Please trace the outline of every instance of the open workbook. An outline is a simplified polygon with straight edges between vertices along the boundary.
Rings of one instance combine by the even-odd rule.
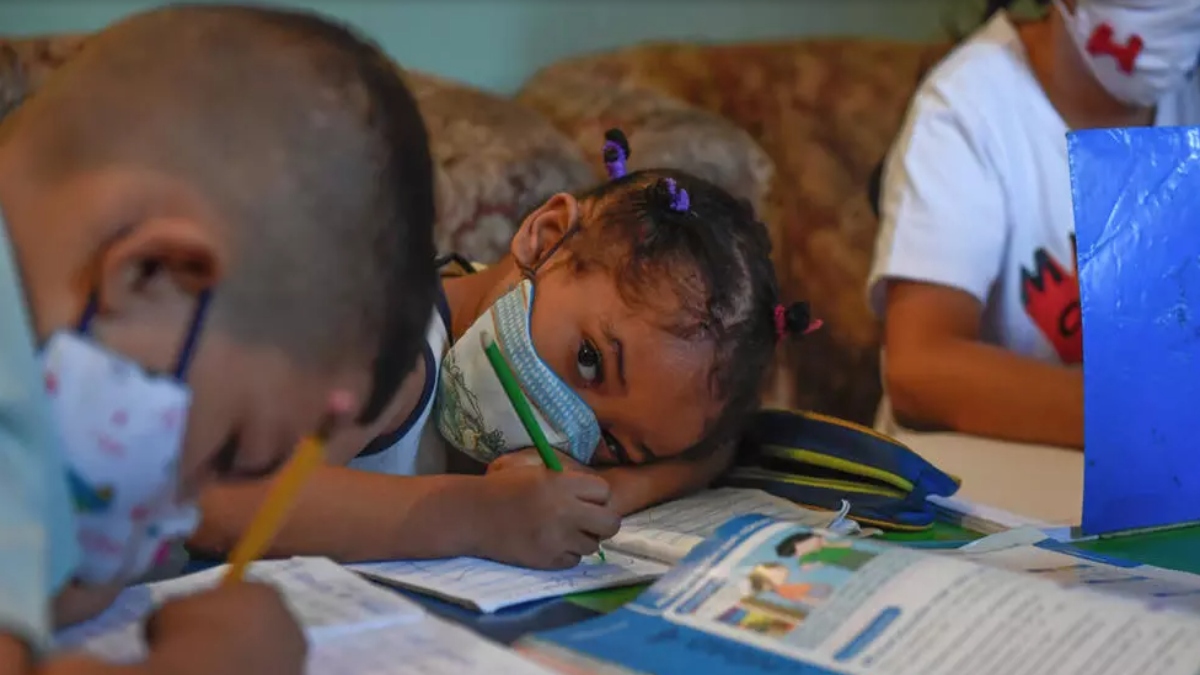
[[[757,515],[732,519],[630,605],[606,616],[524,639],[518,649],[558,672],[575,674],[741,675],[759,673],[815,675],[1194,675],[1200,672],[1200,577],[1095,558],[1051,541],[993,541],[947,553],[926,553],[866,539],[849,539]]]
[[[304,630],[311,647],[306,672],[311,675],[548,675],[546,670],[460,626],[437,619],[398,594],[375,585],[324,558],[295,558],[287,560],[254,563],[247,576],[277,587]],[[184,577],[126,589],[106,612],[93,620],[56,635],[56,651],[82,651],[114,664],[136,663],[146,657],[147,649],[143,637],[143,624],[154,608],[170,599],[216,586],[228,567],[222,566]]]
[[[574,568],[558,571],[531,570],[469,557],[436,560],[383,562],[351,565],[352,569],[378,581],[435,596],[486,613],[537,600],[574,593],[635,584],[658,578],[727,520],[738,515],[760,514],[813,527],[827,527],[839,514],[808,510],[758,490],[722,488],[705,491],[637,513],[625,519],[618,535],[604,544],[605,561],[593,555]]]

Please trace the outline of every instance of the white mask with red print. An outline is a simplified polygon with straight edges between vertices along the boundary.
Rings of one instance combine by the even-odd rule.
[[[1165,95],[1184,85],[1195,71],[1200,54],[1200,0],[1078,0],[1073,11],[1067,8],[1061,0],[1055,0],[1055,5],[1063,17],[1084,59],[1098,81],[1113,97],[1128,104],[1147,107],[1154,106]]]
[[[99,345],[85,333],[95,306],[91,302],[78,332],[60,332],[51,337],[41,355],[45,382],[63,447],[68,482],[76,513],[77,535],[83,556],[75,578],[92,585],[131,581],[164,560],[174,542],[191,534],[199,520],[195,504],[180,503],[178,470],[191,395],[183,376],[207,298],[205,293],[191,327],[174,376],[151,375],[135,363]]]

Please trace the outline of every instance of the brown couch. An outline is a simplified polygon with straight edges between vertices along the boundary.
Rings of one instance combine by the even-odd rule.
[[[869,424],[879,400],[879,328],[865,304],[864,291],[877,223],[868,200],[868,179],[900,126],[906,105],[923,73],[947,52],[947,44],[915,45],[865,40],[802,40],[785,42],[705,46],[694,44],[651,44],[558,62],[535,75],[512,101],[437,78],[411,72],[409,76],[430,128],[439,175],[438,245],[484,261],[499,258],[523,213],[557,191],[581,189],[603,175],[598,149],[604,129],[619,125],[629,134],[634,151],[630,166],[673,166],[704,175],[754,203],[771,230],[780,280],[788,298],[810,300],[827,328],[784,350],[770,398],[772,403],[811,408]],[[49,70],[79,47],[79,38],[0,41],[0,116]]]
[[[594,138],[601,128],[619,124],[629,133],[636,157],[644,133],[664,163],[700,170],[758,203],[775,241],[777,271],[788,297],[811,300],[817,315],[825,319],[827,328],[784,350],[771,402],[819,410],[862,422],[871,422],[881,393],[878,372],[879,329],[865,303],[864,287],[870,264],[877,222],[868,199],[868,180],[898,130],[908,103],[922,74],[947,52],[947,44],[917,45],[861,40],[805,40],[785,42],[707,46],[692,44],[651,44],[563,61],[546,68],[527,83],[517,99],[542,113],[578,142]],[[710,132],[713,116],[731,122],[755,140],[756,148],[738,148],[735,134]],[[766,152],[766,165],[756,153]]]

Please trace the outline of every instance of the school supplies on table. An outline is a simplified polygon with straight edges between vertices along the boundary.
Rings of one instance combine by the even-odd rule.
[[[1041,529],[1051,529],[1057,527],[1050,523],[1029,518],[987,505],[951,497],[942,497],[934,495],[927,498],[934,508],[940,520],[983,534],[995,534],[1022,527],[1035,527]]]
[[[666,566],[611,550],[606,562],[593,555],[572,568],[564,570],[532,570],[476,558],[466,557],[420,561],[403,561],[355,564],[348,568],[379,582],[426,594],[485,613],[538,600],[580,592],[637,584],[657,578],[667,570]]]
[[[937,468],[898,440],[857,424],[812,412],[788,410],[761,410],[748,423],[735,465],[720,481],[724,485],[760,489],[793,502],[814,508],[836,511],[843,500],[851,504],[850,517],[860,523],[889,530],[914,531],[930,528],[935,520],[935,511],[927,496],[952,496],[959,488],[958,480]]]
[[[1099,588],[1106,594],[1140,600],[1155,608],[1170,608],[1200,615],[1200,576],[1184,572],[1119,560],[1111,557],[1080,551],[1044,535],[1034,528],[1023,528],[978,540],[960,549],[943,553],[995,567],[1051,580],[1065,587]]]
[[[1200,586],[1190,574],[1144,582],[1147,570],[1057,549],[1048,541],[1029,551],[1024,546],[969,552],[926,553],[859,538],[847,538],[761,516],[742,516],[723,525],[674,568],[628,606],[590,621],[524,638],[518,651],[564,673],[640,672],[661,675],[743,675],[749,673],[810,673],[814,675],[928,675],[1022,673],[1092,675],[1098,672],[1149,675],[1193,675],[1200,670],[1200,612],[1190,593]]]
[[[287,560],[256,562],[247,569],[247,578],[275,586],[313,643],[346,635],[420,620],[425,613],[418,605],[392,592],[376,586],[329,560],[321,558],[295,558]],[[215,587],[228,572],[228,564],[201,572],[151,584],[131,587],[122,592],[110,608],[93,620],[60,632],[55,639],[56,648],[62,650],[81,650],[116,663],[133,663],[145,657],[146,648],[142,638],[143,623],[156,607],[171,599]]]
[[[546,670],[464,629],[427,614],[416,604],[398,594],[375,585],[331,561],[320,558],[295,558],[287,560],[257,562],[249,566],[246,577],[275,585],[302,626],[311,645],[306,671],[311,675],[538,675],[549,675]],[[167,600],[216,586],[227,572],[227,565],[171,580],[126,589],[110,609],[97,618],[56,635],[56,651],[82,651],[110,663],[129,664],[145,659],[146,647],[142,637],[144,621],[154,608]]]
[[[837,514],[810,511],[759,491],[724,488],[702,492],[687,498],[655,507],[626,518],[618,535],[607,542],[608,559],[588,558],[572,569],[557,571],[531,570],[469,557],[422,561],[403,561],[356,564],[348,567],[375,580],[434,596],[486,613],[537,600],[580,592],[631,585],[655,579],[667,571],[669,565],[683,558],[689,550],[731,517],[749,513],[760,513],[811,525],[828,526]]]
[[[678,563],[699,543],[716,532],[720,525],[739,515],[757,514],[801,524],[809,527],[829,529],[849,527],[844,533],[853,534],[859,532],[852,522],[844,520],[849,506],[835,513],[805,509],[788,501],[758,490],[725,487],[707,490],[633,514],[623,520],[621,530],[609,541],[610,548],[670,565]]]
[[[469,629],[429,615],[419,622],[398,627],[361,632],[343,639],[323,643],[311,651],[308,664],[308,674],[314,675],[553,675],[552,672],[508,649],[481,637]]]
[[[263,555],[285,521],[287,514],[311,473],[323,463],[325,446],[337,417],[332,414],[326,416],[316,434],[303,440],[294,454],[280,472],[270,489],[263,504],[243,536],[230,555],[230,564],[223,583],[234,583],[240,581],[248,565]]]

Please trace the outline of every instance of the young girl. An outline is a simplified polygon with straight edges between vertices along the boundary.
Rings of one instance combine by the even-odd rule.
[[[617,530],[622,515],[705,486],[727,465],[743,419],[757,406],[760,387],[778,339],[811,328],[806,305],[781,306],[766,229],[746,206],[716,186],[682,172],[660,170],[625,173],[628,145],[618,130],[608,134],[604,152],[611,180],[582,195],[558,194],[526,218],[512,242],[510,255],[494,266],[444,279],[444,299],[430,327],[428,350],[392,406],[392,428],[365,428],[332,444],[330,467],[318,473],[275,547],[276,554],[324,554],[347,560],[475,555],[536,567],[571,566]],[[575,470],[556,475],[537,463],[506,458],[532,445],[483,352],[486,341],[495,341],[512,367],[551,442]],[[216,489],[205,498],[205,522],[194,544],[207,550],[226,551],[253,513],[266,487],[251,485]],[[478,474],[491,463],[486,476],[457,473],[466,458]]]
[[[906,123],[886,162],[876,260],[869,282],[872,304],[885,321],[885,383],[896,418],[909,426],[941,428],[1017,441],[1080,447],[1083,439],[1082,335],[1073,238],[1074,229],[1066,139],[1067,131],[1091,128],[1200,124],[1200,88],[1193,76],[1200,51],[1200,0],[1056,0],[1043,19],[1016,23],[1004,9],[1012,0],[989,0],[994,16],[931,73],[915,95]],[[880,420],[884,432],[895,432],[887,403]]]

